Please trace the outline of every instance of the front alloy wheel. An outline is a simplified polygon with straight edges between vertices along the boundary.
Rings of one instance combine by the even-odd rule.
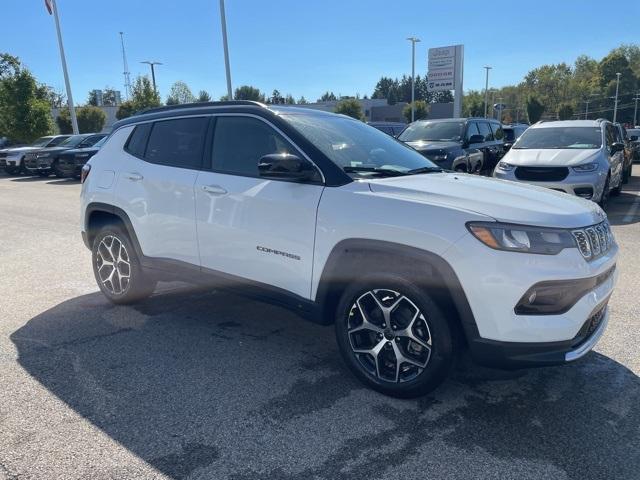
[[[368,291],[359,297],[350,309],[348,320],[348,333],[351,348],[355,356],[365,370],[378,379],[396,383],[403,382],[416,378],[428,364],[431,353],[431,335],[425,317],[417,306],[407,297],[393,290],[376,289]]]
[[[434,389],[446,378],[455,358],[456,349],[452,327],[438,305],[427,292],[431,288],[421,282],[412,282],[400,276],[385,274],[374,279],[355,282],[345,289],[338,306],[335,326],[337,342],[344,361],[351,370],[363,383],[380,392],[388,395],[407,398],[422,395]]]

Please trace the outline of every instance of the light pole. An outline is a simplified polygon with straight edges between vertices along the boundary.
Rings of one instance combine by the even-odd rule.
[[[154,61],[143,61],[140,63],[150,65],[152,77],[152,82],[154,91],[157,95],[157,91],[155,75],[155,65],[164,65],[160,62]]]
[[[232,91],[231,79],[229,58],[228,47],[225,10],[224,0],[220,0],[221,27],[222,31],[225,63],[226,74],[227,90],[227,95],[229,101],[233,100]]]
[[[617,116],[618,100],[619,83],[620,81],[621,73],[616,73],[616,78],[617,76],[616,83],[616,89],[614,105],[613,123],[616,123]]]
[[[634,98],[635,102],[634,115],[634,122],[633,127],[635,128],[637,124],[637,115],[638,105],[638,101],[640,98],[640,92],[638,92]]]
[[[485,91],[485,103],[484,114],[484,118],[487,118],[488,110],[488,89],[489,71],[493,68],[490,66],[486,66],[482,67],[486,70]]]
[[[592,101],[591,98],[594,98],[600,96],[597,94],[591,94],[584,100],[585,106],[585,120],[588,119],[588,111],[589,103],[593,102]]]
[[[416,37],[409,37],[407,38],[412,44],[412,63],[411,86],[411,122],[415,121],[415,105],[414,101],[415,97],[415,44],[422,41]]]

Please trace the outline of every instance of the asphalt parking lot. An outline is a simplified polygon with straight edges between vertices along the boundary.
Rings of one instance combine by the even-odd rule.
[[[479,368],[462,358],[452,378],[431,395],[412,401],[390,399],[363,387],[346,370],[339,357],[332,329],[308,323],[287,310],[223,293],[195,291],[181,285],[162,285],[162,291],[135,307],[113,306],[98,292],[79,230],[79,183],[67,180],[0,176],[0,479],[121,479],[125,478],[220,479],[396,479],[400,478],[495,479],[631,479],[640,477],[640,166],[636,164],[632,180],[620,197],[613,198],[607,211],[620,247],[619,284],[612,298],[610,326],[595,351],[578,363],[560,367],[511,372]]]

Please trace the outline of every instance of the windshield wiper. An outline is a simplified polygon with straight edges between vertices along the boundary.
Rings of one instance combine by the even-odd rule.
[[[420,167],[422,168],[418,168],[407,171],[406,173],[410,175],[428,173],[436,173],[443,172],[443,169],[436,167]]]
[[[365,172],[376,173],[384,175],[395,176],[401,176],[406,175],[409,173],[398,170],[385,168],[371,167],[362,167],[346,166],[342,169],[347,173],[354,173]]]

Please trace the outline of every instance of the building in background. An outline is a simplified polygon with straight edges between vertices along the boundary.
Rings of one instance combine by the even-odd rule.
[[[356,99],[360,104],[363,113],[367,122],[376,121],[407,122],[403,115],[403,109],[406,103],[400,102],[393,105],[388,105],[387,99]],[[330,112],[334,112],[340,100],[335,100],[331,101],[326,101],[297,105],[303,108],[310,108]],[[348,99],[346,97],[342,99]]]

